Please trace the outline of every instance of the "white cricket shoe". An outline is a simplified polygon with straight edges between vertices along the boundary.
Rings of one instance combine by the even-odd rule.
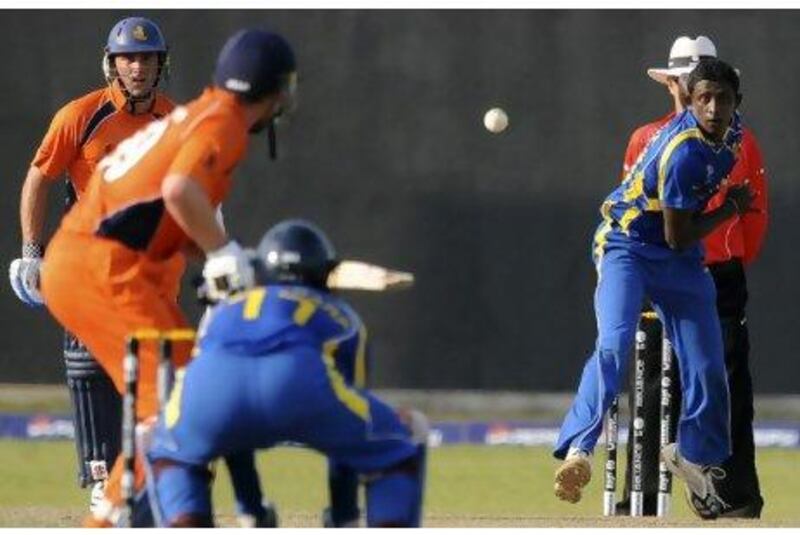
[[[717,492],[713,481],[726,477],[725,471],[718,467],[710,466],[703,466],[690,462],[681,455],[676,444],[672,443],[661,449],[661,457],[669,471],[679,478],[683,479],[694,500],[698,500],[698,505],[703,505],[703,519],[716,519],[727,506]]]
[[[247,514],[241,514],[237,515],[237,522],[240,528],[278,528],[278,517],[277,512],[274,506],[271,502],[266,502],[262,504],[263,506],[263,512],[257,515]]]
[[[89,509],[91,513],[96,513],[98,510],[105,497],[105,488],[106,480],[97,480],[92,486],[90,494],[90,504]]]
[[[556,469],[554,491],[557,498],[570,503],[576,503],[581,500],[582,492],[582,488],[588,484],[591,478],[591,469],[590,454],[586,451],[571,447],[562,464]]]

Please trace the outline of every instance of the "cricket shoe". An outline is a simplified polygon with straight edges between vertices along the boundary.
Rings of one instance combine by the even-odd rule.
[[[279,524],[278,514],[273,504],[269,502],[263,504],[262,510],[257,514],[243,514],[237,515],[237,522],[240,528],[277,528]]]
[[[570,503],[576,503],[581,500],[582,488],[588,484],[591,478],[591,468],[590,455],[588,452],[575,448],[570,448],[566,457],[555,473],[555,480],[554,491],[557,498]]]
[[[692,507],[699,516],[706,520],[712,520],[718,518],[728,506],[717,492],[713,481],[725,478],[725,472],[721,468],[712,466],[703,466],[690,462],[679,453],[677,444],[672,443],[661,449],[661,458],[670,472],[685,481],[688,491],[694,499],[690,498],[690,506],[694,503],[699,507]]]
[[[100,519],[96,517],[92,514],[85,516],[82,522],[82,528],[113,528],[115,527],[113,523],[106,519]]]
[[[756,519],[760,518],[761,512],[763,505],[763,500],[759,498],[758,500],[739,506],[724,504],[722,511],[718,514],[718,518],[733,518]],[[685,491],[686,501],[693,513],[701,519],[711,519],[709,509],[702,500],[686,486]]]
[[[97,512],[98,508],[105,497],[105,483],[104,479],[99,481],[95,481],[91,488],[90,497],[90,504],[89,509],[91,513]]]
[[[83,518],[82,523],[82,527],[89,528],[101,528],[116,527],[121,517],[121,509],[104,497],[93,505],[94,509],[91,513]]]
[[[322,523],[324,528],[358,528],[360,525],[360,515],[357,510],[355,517],[337,524],[334,520],[332,508],[327,506],[322,513]]]

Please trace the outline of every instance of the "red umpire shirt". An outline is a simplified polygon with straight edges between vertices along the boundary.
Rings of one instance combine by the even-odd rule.
[[[754,136],[749,129],[744,128],[741,151],[734,167],[719,191],[708,203],[706,211],[715,209],[723,203],[728,186],[748,181],[755,196],[750,212],[740,217],[733,217],[713,230],[703,241],[705,249],[705,264],[714,264],[738,258],[746,265],[753,261],[760,251],[767,226],[767,192],[766,177],[761,152]],[[623,177],[632,166],[654,134],[675,116],[675,112],[636,129],[629,140],[624,159]]]

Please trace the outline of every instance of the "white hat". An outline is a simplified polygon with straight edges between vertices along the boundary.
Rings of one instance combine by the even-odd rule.
[[[717,54],[715,45],[708,37],[700,35],[695,40],[685,36],[678,37],[673,44],[670,51],[667,68],[651,68],[647,70],[647,74],[653,79],[658,82],[666,85],[669,77],[678,77],[683,74],[687,74],[691,72],[701,59],[716,58]]]

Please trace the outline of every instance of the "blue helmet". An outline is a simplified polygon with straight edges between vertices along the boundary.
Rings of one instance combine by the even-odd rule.
[[[301,219],[288,219],[280,222],[268,230],[257,247],[257,256],[260,263],[257,270],[259,283],[294,283],[305,284],[325,289],[329,272],[337,265],[336,254],[332,244],[322,230],[312,223]]]
[[[288,42],[278,34],[256,29],[241,30],[228,39],[219,54],[213,77],[215,85],[240,96],[247,101],[255,101],[269,94],[284,91],[291,95],[294,90],[296,64],[294,54]]]
[[[142,17],[130,17],[121,20],[114,25],[109,34],[107,44],[105,48],[105,53],[111,55],[124,53],[153,52],[166,54],[168,50],[166,42],[160,29],[154,22]]]
[[[117,75],[114,68],[112,59],[115,54],[142,53],[157,53],[159,60],[159,72],[156,81],[156,86],[162,73],[168,69],[169,62],[168,57],[168,47],[160,28],[152,21],[143,17],[128,17],[117,22],[110,31],[104,53],[102,66],[104,75],[109,83],[115,79]]]

